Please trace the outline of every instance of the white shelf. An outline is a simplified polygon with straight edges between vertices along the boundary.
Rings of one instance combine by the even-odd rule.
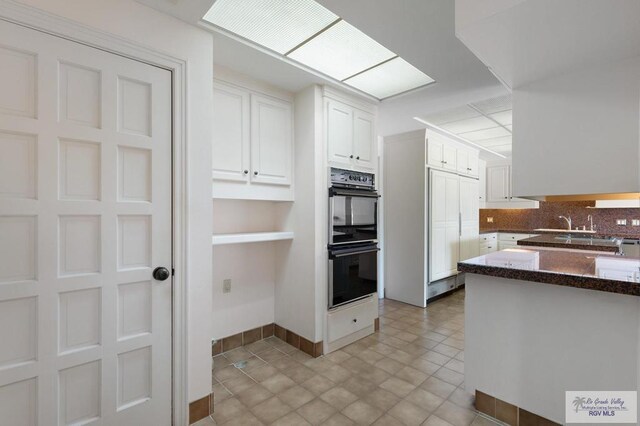
[[[285,231],[281,232],[267,232],[245,233],[221,234],[215,234],[212,238],[212,245],[220,245],[246,243],[261,242],[284,240],[291,240],[294,236],[294,232]]]

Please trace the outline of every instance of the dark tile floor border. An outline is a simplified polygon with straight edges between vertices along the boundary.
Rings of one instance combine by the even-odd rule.
[[[190,403],[189,406],[189,424],[192,424],[212,414],[213,412],[213,392],[211,394]]]
[[[555,426],[559,424],[506,402],[480,391],[476,390],[475,395],[475,408],[479,411],[508,425],[513,426]]]
[[[261,326],[219,339],[212,346],[212,357],[228,351],[247,345],[274,335],[274,332],[276,325],[273,323]]]

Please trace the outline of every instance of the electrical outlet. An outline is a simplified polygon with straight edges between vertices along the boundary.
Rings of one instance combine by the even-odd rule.
[[[231,279],[224,279],[223,282],[223,293],[230,293],[231,291]]]
[[[640,219],[632,219],[632,221],[631,225],[634,226],[640,226]]]
[[[618,225],[626,226],[627,224],[627,220],[625,219],[617,219],[616,222],[617,226]]]
[[[487,222],[489,223],[493,223],[493,217],[487,217]]]

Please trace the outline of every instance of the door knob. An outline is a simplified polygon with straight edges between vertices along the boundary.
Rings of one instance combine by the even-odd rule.
[[[243,172],[245,175],[249,173],[249,171],[248,170],[244,170]]]
[[[153,270],[153,271],[152,275],[155,280],[159,281],[163,281],[169,278],[171,274],[170,273],[168,269],[164,267],[158,267]]]

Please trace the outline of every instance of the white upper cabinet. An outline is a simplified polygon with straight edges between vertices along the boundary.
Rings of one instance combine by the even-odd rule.
[[[239,85],[215,80],[214,85],[214,101],[212,157],[213,198],[273,200],[282,201],[293,200],[293,106],[291,101],[272,96]]]
[[[292,121],[292,109],[290,103],[260,95],[254,94],[251,99],[251,182],[284,185],[291,185]]]
[[[506,165],[500,166],[487,167],[487,202],[508,202],[510,197],[510,166]]]
[[[355,110],[354,114],[353,141],[354,147],[355,163],[357,166],[371,169],[375,168],[375,129],[374,116],[366,112],[358,110]]]
[[[456,148],[445,143],[442,150],[443,168],[447,170],[456,171],[457,169],[457,150]]]
[[[214,82],[213,98],[216,112],[213,117],[214,132],[212,146],[212,177],[215,179],[237,181],[248,181],[250,165],[250,96],[248,92],[222,83]]]
[[[498,163],[500,164],[487,165],[486,172],[486,208],[538,208],[540,202],[514,197],[512,192],[513,190],[511,165],[507,163]]]
[[[353,125],[354,115],[353,108],[334,100],[329,100],[326,102],[327,120],[328,160],[333,163],[349,166],[352,162],[353,154]]]
[[[326,132],[328,155],[328,161],[330,165],[345,168],[354,169],[375,170],[377,161],[375,122],[375,115],[331,98],[325,98],[326,124]]]
[[[428,134],[427,139],[427,165],[436,168],[474,177],[478,177],[478,152],[470,148],[467,148],[436,134]]]

